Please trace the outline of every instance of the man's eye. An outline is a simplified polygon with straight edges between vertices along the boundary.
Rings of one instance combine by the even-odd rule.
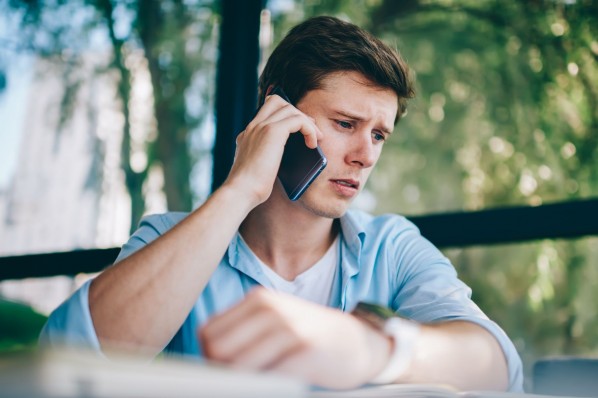
[[[351,123],[346,121],[338,120],[337,123],[340,127],[344,129],[348,129],[352,128],[352,124]]]
[[[384,135],[380,133],[375,133],[374,131],[373,136],[375,141],[385,141],[386,139]]]

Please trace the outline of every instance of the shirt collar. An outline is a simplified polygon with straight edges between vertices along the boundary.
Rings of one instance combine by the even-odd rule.
[[[346,278],[349,278],[355,275],[359,272],[359,263],[361,254],[366,237],[366,232],[362,224],[358,219],[358,213],[350,210],[345,213],[340,219],[340,223],[344,247],[341,264],[344,283]]]
[[[366,237],[366,232],[362,224],[358,219],[359,213],[355,211],[350,210],[340,217],[340,222],[342,243],[342,259],[341,264],[343,281],[355,275],[359,272],[359,261],[361,253]],[[263,273],[260,266],[253,260],[253,256],[245,251],[249,250],[244,247],[238,232],[237,232],[229,245],[227,252],[229,265],[251,277],[263,285],[269,285],[269,281]]]
[[[340,219],[341,229],[346,242],[350,249],[352,250],[357,257],[362,249],[366,236],[366,232],[362,224],[357,219],[358,214],[354,211],[348,210]]]
[[[271,287],[271,283],[263,271],[259,263],[259,261],[247,246],[242,242],[242,238],[238,231],[236,232],[227,250],[228,260],[228,264],[239,271],[255,280],[258,283],[263,286]]]

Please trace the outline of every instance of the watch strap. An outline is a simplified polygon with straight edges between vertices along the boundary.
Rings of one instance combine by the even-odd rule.
[[[415,322],[410,321],[397,317],[386,320],[383,332],[393,339],[393,346],[388,363],[382,371],[369,382],[373,384],[381,384],[396,383],[401,376],[407,371],[411,363],[414,353],[415,346],[420,333],[420,325]]]
[[[394,312],[389,308],[374,304],[363,302],[359,302],[352,314],[369,325],[392,339],[393,343],[392,350],[388,363],[382,371],[369,382],[375,384],[385,384],[397,382],[399,378],[409,368],[414,352],[415,345],[420,333],[420,324],[403,318],[399,314]]]

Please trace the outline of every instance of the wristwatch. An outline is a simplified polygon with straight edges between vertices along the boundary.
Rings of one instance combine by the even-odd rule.
[[[414,353],[414,348],[420,333],[420,326],[418,323],[405,319],[390,309],[379,305],[364,302],[360,302],[351,313],[351,314],[389,337],[393,340],[393,346],[389,361],[383,370],[368,383],[375,384],[385,384],[397,382],[401,375],[405,373],[409,367]]]

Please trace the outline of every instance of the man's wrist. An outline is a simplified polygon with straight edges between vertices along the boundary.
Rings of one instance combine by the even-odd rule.
[[[261,203],[256,193],[246,184],[239,183],[235,181],[226,180],[213,194],[216,195],[231,199],[246,215],[258,205]]]
[[[387,320],[384,329],[384,333],[392,339],[393,344],[389,359],[385,367],[374,378],[369,381],[373,384],[381,384],[396,383],[408,370],[411,364],[417,340],[420,333],[420,325],[414,322],[398,317]]]
[[[377,305],[366,303],[359,303],[352,313],[356,317],[372,327],[387,338],[392,342],[391,350],[385,365],[369,382],[375,384],[386,384],[396,382],[408,371],[413,357],[416,343],[420,333],[420,324],[410,321],[400,317],[389,309]]]

